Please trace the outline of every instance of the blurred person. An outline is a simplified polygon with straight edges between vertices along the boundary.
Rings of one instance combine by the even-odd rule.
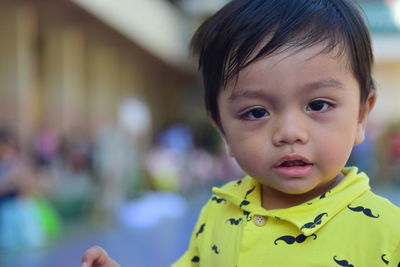
[[[400,124],[394,124],[389,130],[387,134],[386,145],[386,157],[385,155],[386,163],[386,174],[389,178],[391,182],[400,183]]]
[[[182,124],[173,124],[162,131],[159,135],[155,146],[147,153],[145,162],[151,181],[150,183],[155,190],[175,192],[187,189],[187,183],[188,177],[191,177],[189,166],[190,157],[194,150],[193,135],[192,131],[188,125]]]
[[[397,129],[391,133],[389,137],[389,149],[390,147],[389,154],[389,159],[395,163],[400,163],[400,129]]]
[[[197,148],[190,161],[193,164],[192,169],[200,178],[204,185],[219,184],[238,179],[244,175],[243,171],[240,168],[237,163],[233,158],[226,154],[226,147],[218,132],[209,124],[205,125],[201,123],[196,125],[196,146]],[[198,185],[194,184],[196,188]]]
[[[129,190],[132,190],[131,186],[136,184],[136,179],[141,179],[140,171],[143,167],[144,163],[143,147],[147,144],[147,138],[149,137],[151,118],[147,105],[142,101],[133,97],[129,97],[123,101],[119,107],[117,122],[104,125],[99,131],[94,143],[93,161],[95,170],[98,177],[98,190],[96,197],[94,208],[94,216],[96,221],[100,221],[104,223],[111,223],[115,221],[118,209],[123,204],[127,201]]]
[[[12,132],[6,127],[0,127],[0,201],[5,201],[15,199],[19,196],[22,196],[36,194],[38,188],[36,179],[29,165],[28,161],[21,156],[16,139]]]
[[[90,175],[92,171],[92,166],[93,146],[90,140],[82,134],[76,134],[66,137],[64,140],[63,150],[63,154],[64,160],[67,166],[72,172],[79,173],[85,173]]]
[[[55,210],[51,206],[41,195],[43,189],[40,182],[28,160],[21,155],[15,136],[7,127],[1,127],[0,130],[0,249],[22,249],[44,245],[49,238],[57,237],[60,232],[60,222]]]
[[[384,184],[391,185],[400,183],[400,149],[399,142],[400,130],[400,126],[399,122],[394,122],[386,125],[383,130],[377,141],[377,159],[379,167],[377,176],[379,183]]]
[[[365,140],[361,143],[355,146],[352,151],[349,159],[347,163],[348,166],[357,166],[360,170],[368,174],[371,180],[376,180],[379,170],[379,165],[377,159],[377,147],[378,139],[381,134],[382,128],[381,124],[376,120],[369,120],[366,127],[366,133]]]
[[[371,191],[368,176],[355,167],[344,168],[353,147],[363,141],[367,118],[376,100],[375,86],[371,74],[373,59],[368,30],[358,9],[349,0],[322,1],[298,0],[233,0],[200,26],[191,43],[198,54],[206,92],[206,105],[211,121],[220,132],[226,142],[228,150],[248,176],[213,190],[213,195],[204,207],[195,226],[188,250],[173,266],[219,266],[394,266],[400,266],[400,229],[398,225],[400,209]],[[82,266],[118,266],[103,250],[94,246],[83,255]]]
[[[110,124],[101,129],[95,141],[94,156],[94,167],[98,177],[98,190],[96,197],[94,208],[94,212],[95,220],[107,223],[113,222],[115,218],[116,212],[122,203],[126,202],[127,190],[127,181],[131,176],[134,165],[134,158],[133,153],[134,149],[131,138],[124,130],[119,127]]]
[[[35,163],[41,168],[47,168],[51,165],[58,154],[59,150],[60,143],[60,139],[56,132],[49,127],[42,127],[38,132],[34,138],[33,142]]]

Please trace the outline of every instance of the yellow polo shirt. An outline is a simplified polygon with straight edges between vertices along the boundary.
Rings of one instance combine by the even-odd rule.
[[[400,209],[387,200],[370,192],[369,178],[354,167],[344,169],[345,178],[334,188],[320,196],[305,203],[286,209],[266,210],[261,205],[261,195],[260,184],[250,177],[228,183],[220,189],[213,188],[214,195],[203,208],[194,230],[188,250],[172,267],[200,266],[207,267],[256,267],[260,266],[283,267],[321,267],[325,266],[374,267],[385,266],[400,267]]]

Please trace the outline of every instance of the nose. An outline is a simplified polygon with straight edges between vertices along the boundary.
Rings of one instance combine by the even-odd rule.
[[[297,144],[306,144],[309,139],[309,134],[306,123],[300,118],[291,115],[287,115],[277,119],[275,129],[272,138],[272,143],[276,146],[290,145]]]

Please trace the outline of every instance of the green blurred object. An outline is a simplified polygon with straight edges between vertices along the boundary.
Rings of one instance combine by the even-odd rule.
[[[42,226],[45,234],[47,238],[52,239],[56,238],[61,235],[62,229],[62,223],[60,218],[57,212],[56,211],[45,198],[38,197],[34,199],[35,203],[35,207],[38,220]]]

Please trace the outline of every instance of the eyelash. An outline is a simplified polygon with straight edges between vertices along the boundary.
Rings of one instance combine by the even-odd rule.
[[[254,107],[252,108],[247,110],[240,114],[240,118],[242,119],[249,120],[256,120],[267,117],[270,115],[269,113],[265,108],[261,107]],[[254,113],[252,113],[256,111],[260,112],[264,112],[264,114],[259,117],[254,116]],[[250,117],[251,116],[253,117]]]
[[[310,112],[314,112],[319,113],[324,112],[331,108],[334,108],[335,106],[332,102],[320,99],[317,99],[312,101],[307,105],[306,110],[306,111]],[[318,110],[311,110],[309,109],[311,104],[321,104],[323,105],[322,109]]]

